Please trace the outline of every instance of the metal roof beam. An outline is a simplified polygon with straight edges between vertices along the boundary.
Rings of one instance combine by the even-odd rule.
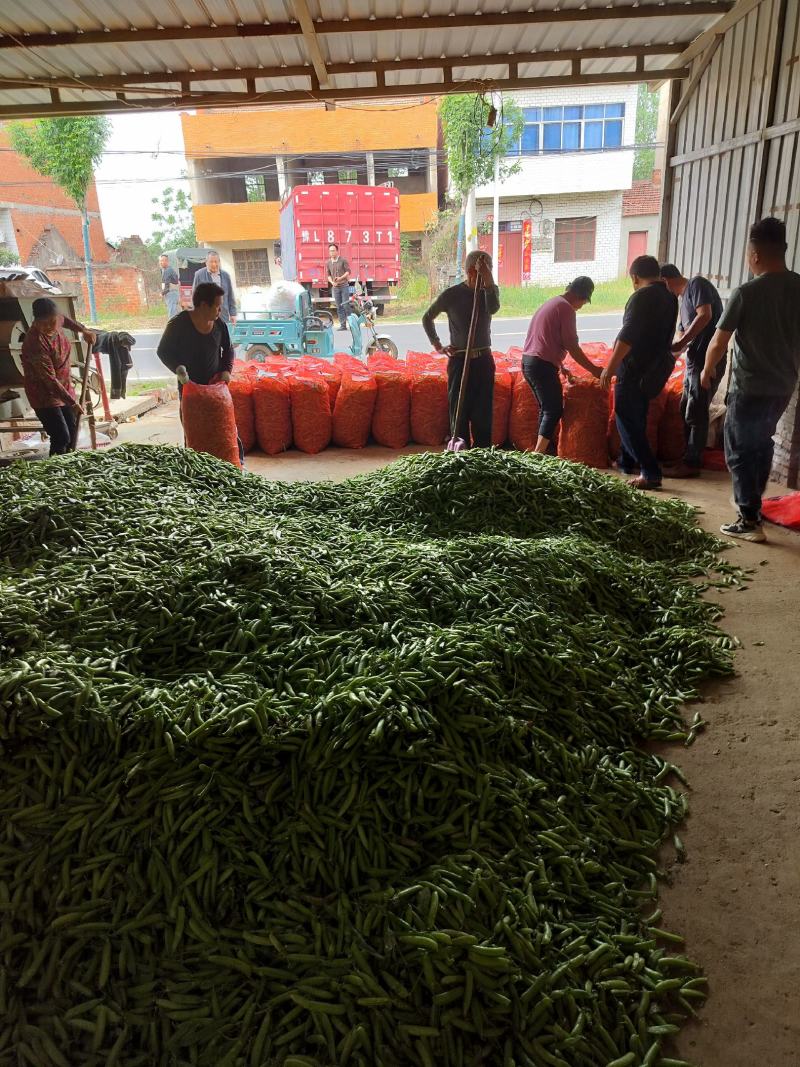
[[[627,4],[609,7],[543,9],[527,11],[486,12],[445,16],[429,16],[321,21],[313,23],[315,35],[368,33],[373,34],[423,30],[468,28],[474,30],[481,27],[546,25],[565,22],[578,23],[601,21],[677,17],[684,19],[708,15],[724,15],[734,7],[734,0],[668,0],[658,4]],[[269,23],[147,27],[135,29],[76,32],[32,33],[0,37],[0,49],[34,48],[56,48],[60,46],[96,46],[173,40],[186,41],[206,39],[298,36],[304,34],[299,22]]]
[[[686,48],[687,41],[661,45],[615,46],[577,49],[544,50],[536,52],[491,54],[465,57],[436,57],[417,59],[330,64],[326,68],[328,75],[374,73],[379,79],[388,72],[427,69],[448,69],[476,66],[488,67],[550,62],[626,58],[642,61],[645,57],[677,54]],[[197,69],[144,74],[106,75],[81,75],[79,81],[65,76],[0,78],[0,90],[38,87],[118,89],[149,91],[149,86],[178,84],[187,92],[191,82],[268,80],[310,76],[313,67],[306,64],[293,66],[236,68],[209,70]],[[648,73],[639,65],[631,73]]]
[[[325,89],[330,84],[325,60],[322,53],[319,40],[315,28],[306,0],[292,0],[292,6],[301,28],[304,41],[320,87]]]
[[[689,65],[695,58],[703,53],[714,42],[715,38],[719,39],[734,25],[761,4],[764,0],[738,0],[725,15],[721,18],[709,29],[695,39],[668,67],[670,73],[667,79],[676,77],[672,67],[683,67]],[[663,82],[659,82],[653,88],[660,88]]]
[[[446,75],[444,82],[420,84],[363,87],[313,91],[306,89],[260,93],[254,98],[247,93],[220,93],[164,96],[140,99],[134,102],[118,99],[110,100],[51,103],[0,106],[0,118],[40,117],[45,116],[165,110],[180,108],[228,108],[232,106],[291,105],[314,102],[318,103],[425,96],[433,98],[449,92],[468,91],[479,85],[481,89],[530,89],[582,85],[627,84],[631,79],[630,72],[574,75],[570,72],[563,75],[533,78],[499,79],[494,81],[454,80]],[[689,73],[686,69],[673,73],[673,77],[685,78]],[[663,70],[652,71],[653,78],[666,76]]]

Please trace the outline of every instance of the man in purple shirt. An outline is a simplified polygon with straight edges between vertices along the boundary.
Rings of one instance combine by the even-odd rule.
[[[524,345],[522,367],[525,378],[536,396],[540,411],[537,442],[534,452],[557,455],[555,434],[563,413],[563,395],[559,372],[563,370],[563,363],[567,353],[594,376],[599,378],[601,371],[584,354],[579,344],[577,332],[576,311],[591,301],[595,285],[588,276],[580,276],[571,283],[563,294],[546,301],[536,312],[532,318]]]

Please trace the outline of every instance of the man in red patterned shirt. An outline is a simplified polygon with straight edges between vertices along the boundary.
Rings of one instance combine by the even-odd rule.
[[[50,456],[64,454],[73,450],[73,437],[80,407],[71,382],[71,344],[64,331],[64,327],[80,334],[92,346],[97,336],[84,326],[59,314],[56,303],[48,298],[37,298],[32,305],[34,320],[23,341],[21,356],[25,391],[29,402],[50,439]]]

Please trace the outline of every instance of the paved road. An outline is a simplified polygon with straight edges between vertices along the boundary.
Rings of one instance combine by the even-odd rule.
[[[133,351],[134,365],[129,380],[142,380],[165,377],[167,372],[155,354],[161,331],[146,330],[136,332],[137,343]],[[578,315],[579,336],[585,341],[612,342],[621,325],[621,313]],[[427,351],[431,348],[420,324],[412,323],[394,323],[382,319],[380,331],[389,334],[397,344],[401,354],[408,350]],[[530,318],[498,318],[493,321],[492,337],[497,350],[504,350],[514,345],[522,346]],[[336,338],[341,342],[345,335],[337,331]],[[446,323],[442,319],[442,331],[446,337]]]

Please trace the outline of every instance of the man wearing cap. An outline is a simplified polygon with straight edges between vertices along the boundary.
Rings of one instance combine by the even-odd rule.
[[[699,476],[708,435],[710,404],[726,369],[726,357],[716,366],[711,388],[705,390],[700,383],[707,349],[722,313],[722,302],[716,288],[705,278],[699,275],[686,279],[676,265],[666,263],[661,269],[661,276],[667,287],[680,301],[679,325],[682,332],[672,346],[673,353],[677,355],[686,350],[686,365],[681,403],[681,413],[685,427],[686,447],[682,463],[663,471],[667,477],[686,478]]]
[[[591,300],[595,285],[588,276],[579,276],[571,283],[563,294],[547,300],[533,315],[524,344],[522,366],[524,376],[535,395],[539,405],[538,438],[534,452],[557,455],[556,432],[563,413],[563,393],[559,372],[564,373],[563,363],[567,353],[596,378],[600,377],[601,369],[593,364],[583,352],[578,341],[576,312]]]
[[[97,336],[81,324],[61,315],[54,301],[48,298],[38,298],[32,302],[33,321],[24,338],[21,351],[21,358],[25,391],[29,402],[50,440],[50,456],[65,454],[74,449],[73,438],[81,409],[71,382],[71,364],[72,346],[64,331],[64,327],[80,335],[92,346]]]

